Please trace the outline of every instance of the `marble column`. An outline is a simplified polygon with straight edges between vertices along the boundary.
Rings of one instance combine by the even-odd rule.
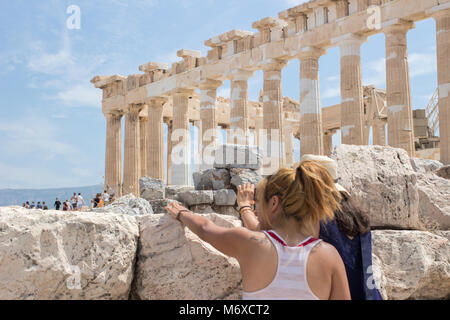
[[[284,128],[283,128],[285,148],[285,166],[288,167],[292,167],[294,164],[294,139],[293,124],[291,120],[285,119],[284,122]]]
[[[149,120],[147,134],[148,145],[147,150],[147,173],[149,177],[163,181],[164,181],[164,144],[163,121],[163,109],[168,100],[167,98],[153,98],[148,101],[148,118]]]
[[[173,145],[171,162],[172,160],[172,185],[190,185],[190,137],[189,114],[189,98],[194,94],[194,90],[178,90],[173,95],[173,126],[172,141]]]
[[[228,143],[235,144],[248,145],[249,141],[249,117],[248,94],[248,80],[253,74],[253,72],[242,70],[233,70],[231,77],[231,88],[230,121],[230,129],[227,135]]]
[[[166,169],[167,175],[167,184],[170,185],[172,184],[172,178],[171,180],[172,174],[172,160],[171,162],[172,156],[172,149],[173,144],[172,141],[173,125],[173,121],[171,120],[167,120],[166,125],[167,123],[167,138],[168,136],[167,143],[167,171]]]
[[[373,145],[387,146],[386,145],[386,130],[385,132],[386,125],[385,121],[377,119],[373,121],[372,126]]]
[[[322,118],[320,94],[319,73],[319,59],[326,51],[315,48],[308,47],[303,49],[299,57],[300,59],[300,146],[300,150],[301,156],[307,154],[323,155],[323,141]]]
[[[122,155],[121,151],[122,147],[121,142],[121,122],[122,114],[118,113],[110,113],[105,115],[107,121],[106,132],[106,142],[105,165],[105,189],[114,194],[118,197],[122,196]]]
[[[406,35],[409,30],[415,26],[410,22],[401,22],[390,26],[385,30],[386,40],[386,81],[388,129],[388,144],[392,147],[405,149],[411,158],[415,156],[413,115],[411,103],[409,71],[407,45],[407,39]]]
[[[280,167],[284,167],[285,163],[285,153],[283,129],[283,112],[282,89],[282,70],[286,64],[286,63],[278,61],[274,61],[271,63],[263,66],[264,77],[263,113],[263,126],[267,131],[267,138],[266,157],[270,159],[270,162],[265,166],[269,174],[276,172]]]
[[[139,124],[140,132],[140,156],[141,170],[140,177],[144,177],[147,176],[147,132],[148,128],[147,124],[149,119],[145,117],[141,117],[140,120]]]
[[[333,136],[336,131],[332,130],[333,131],[327,131],[325,132],[323,137],[324,141],[324,155],[326,156],[330,156],[333,150],[332,138]]]
[[[132,194],[139,197],[139,177],[141,170],[140,165],[140,139],[139,118],[139,114],[144,106],[140,104],[130,104],[125,116],[125,126],[124,161],[123,195]]]
[[[365,145],[364,138],[364,105],[363,96],[362,75],[361,66],[360,47],[367,39],[352,34],[346,36],[339,42],[341,57],[340,61],[341,75],[341,119],[341,126],[342,144],[357,145]]]
[[[439,109],[440,143],[440,161],[446,165],[450,165],[450,9],[442,10],[434,14],[434,19],[436,20],[437,40],[437,65],[438,75],[439,97]]]
[[[207,80],[200,83],[200,105],[201,131],[199,131],[200,139],[200,143],[199,148],[201,156],[201,169],[204,170],[213,168],[214,160],[214,151],[218,144],[218,118],[216,102],[217,94],[217,90],[222,84],[222,82],[213,80]]]

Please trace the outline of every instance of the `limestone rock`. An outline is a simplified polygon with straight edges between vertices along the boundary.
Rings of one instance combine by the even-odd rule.
[[[226,299],[231,296],[241,300],[241,276],[238,262],[233,258],[227,257],[208,244],[204,242],[177,221],[168,215],[153,215],[141,226],[135,279],[132,291],[132,298],[137,299],[166,300],[178,300],[182,299],[193,300],[205,300]],[[240,220],[230,217],[211,214],[206,216],[217,224],[226,227],[241,227]]]
[[[450,180],[450,165],[447,165],[442,167],[435,172],[439,177],[444,178]]]
[[[411,165],[414,171],[418,173],[424,173],[433,172],[437,170],[443,166],[444,165],[440,162],[436,160],[417,158],[410,158]]]
[[[152,207],[154,213],[157,214],[166,214],[167,212],[165,208],[167,206],[172,202],[176,202],[179,203],[178,201],[170,199],[160,199],[156,200],[153,200],[149,201],[149,202]]]
[[[233,190],[227,189],[222,189],[224,190],[220,190],[214,191],[214,204],[218,206],[231,206],[235,205],[237,198],[236,194]]]
[[[374,269],[381,270],[381,276],[378,276],[381,289],[380,291],[384,299],[398,300],[413,299],[450,299],[450,245],[448,237],[442,237],[433,233],[418,231],[395,231],[391,230],[381,231],[372,232],[373,244],[373,255]]]
[[[234,169],[230,169],[231,179],[231,184],[236,188],[240,185],[244,184],[248,182],[252,183],[256,187],[259,181],[263,179],[263,177],[257,172],[253,170],[249,169],[245,169],[233,168]]]
[[[365,146],[341,145],[335,148],[332,157],[338,162],[338,173],[340,177],[339,183],[345,187],[350,193],[358,206],[369,213],[372,227],[411,229],[417,229],[421,228],[419,217],[419,195],[417,185],[417,174],[413,171],[409,157],[405,150],[379,146]]]
[[[225,169],[210,169],[206,170],[200,171],[193,174],[194,185],[196,190],[212,190],[229,189],[231,188],[230,181],[231,177],[229,171]]]
[[[21,208],[0,208],[0,299],[13,300],[67,300],[128,299],[133,277],[133,267],[139,234],[136,218],[126,215],[101,215],[93,213],[29,210]]]
[[[427,174],[417,174],[418,182],[420,218],[427,229],[431,229],[450,230],[450,181],[446,179],[439,177],[434,174],[429,173]]]
[[[214,199],[213,196],[213,191],[208,190],[202,191],[197,190],[195,191],[189,191],[181,193],[178,196],[181,202],[182,202],[188,206],[203,204],[212,204]]]
[[[240,219],[239,212],[233,207],[235,206],[224,206],[214,205],[212,208],[215,213],[222,215],[226,215],[235,217],[239,219]]]
[[[216,213],[216,212],[212,207],[210,204],[201,204],[197,205],[193,205],[189,207],[190,210],[198,214],[207,214]]]
[[[163,199],[164,197],[164,185],[162,181],[155,179],[147,177],[143,177],[139,179],[139,183],[140,197],[144,199],[149,201],[152,200]]]
[[[254,146],[249,146],[229,144],[225,144],[220,146],[216,148],[215,153],[215,157],[214,168],[237,168],[252,169],[257,170],[261,168],[262,162],[262,155],[258,147]]]
[[[152,207],[148,201],[141,198],[137,198],[133,195],[129,194],[118,199],[111,204],[103,208],[96,208],[92,211],[99,213],[109,212],[107,213],[125,214],[134,216],[143,215],[147,215],[154,214]]]
[[[168,199],[179,200],[178,194],[181,193],[195,190],[195,188],[191,186],[177,186],[174,185],[170,186],[166,186],[165,191],[165,198]]]

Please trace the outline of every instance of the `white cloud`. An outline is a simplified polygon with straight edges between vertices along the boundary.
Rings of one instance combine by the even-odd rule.
[[[55,99],[60,101],[66,106],[76,107],[81,106],[96,107],[100,108],[101,106],[102,94],[101,90],[97,89],[89,84],[81,84],[71,87],[67,88],[59,92],[56,96],[50,99]]]
[[[339,84],[332,86],[327,89],[323,95],[323,99],[328,99],[335,98],[340,96],[341,92]]]
[[[408,62],[409,60],[410,77],[415,77],[438,72],[437,71],[437,60],[436,53],[412,53],[409,56]]]

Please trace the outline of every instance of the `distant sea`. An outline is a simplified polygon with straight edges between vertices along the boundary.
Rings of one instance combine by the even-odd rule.
[[[50,209],[54,209],[54,203],[57,197],[62,202],[71,198],[74,192],[82,194],[86,205],[90,206],[90,200],[94,198],[96,193],[101,193],[102,191],[103,185],[97,185],[93,186],[79,187],[67,188],[45,189],[39,189],[35,190],[31,189],[4,189],[0,190],[0,206],[10,206],[17,205],[21,206],[24,202],[29,201],[30,205],[33,200],[36,205],[38,201],[46,203]]]

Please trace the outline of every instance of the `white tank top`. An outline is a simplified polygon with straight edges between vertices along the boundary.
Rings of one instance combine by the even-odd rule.
[[[263,231],[276,248],[278,256],[278,266],[276,274],[272,282],[265,288],[255,292],[243,292],[243,300],[320,300],[311,290],[307,281],[306,271],[307,259],[312,248],[322,240],[309,237],[303,241],[296,247],[289,247],[286,243],[274,230],[269,231]]]

